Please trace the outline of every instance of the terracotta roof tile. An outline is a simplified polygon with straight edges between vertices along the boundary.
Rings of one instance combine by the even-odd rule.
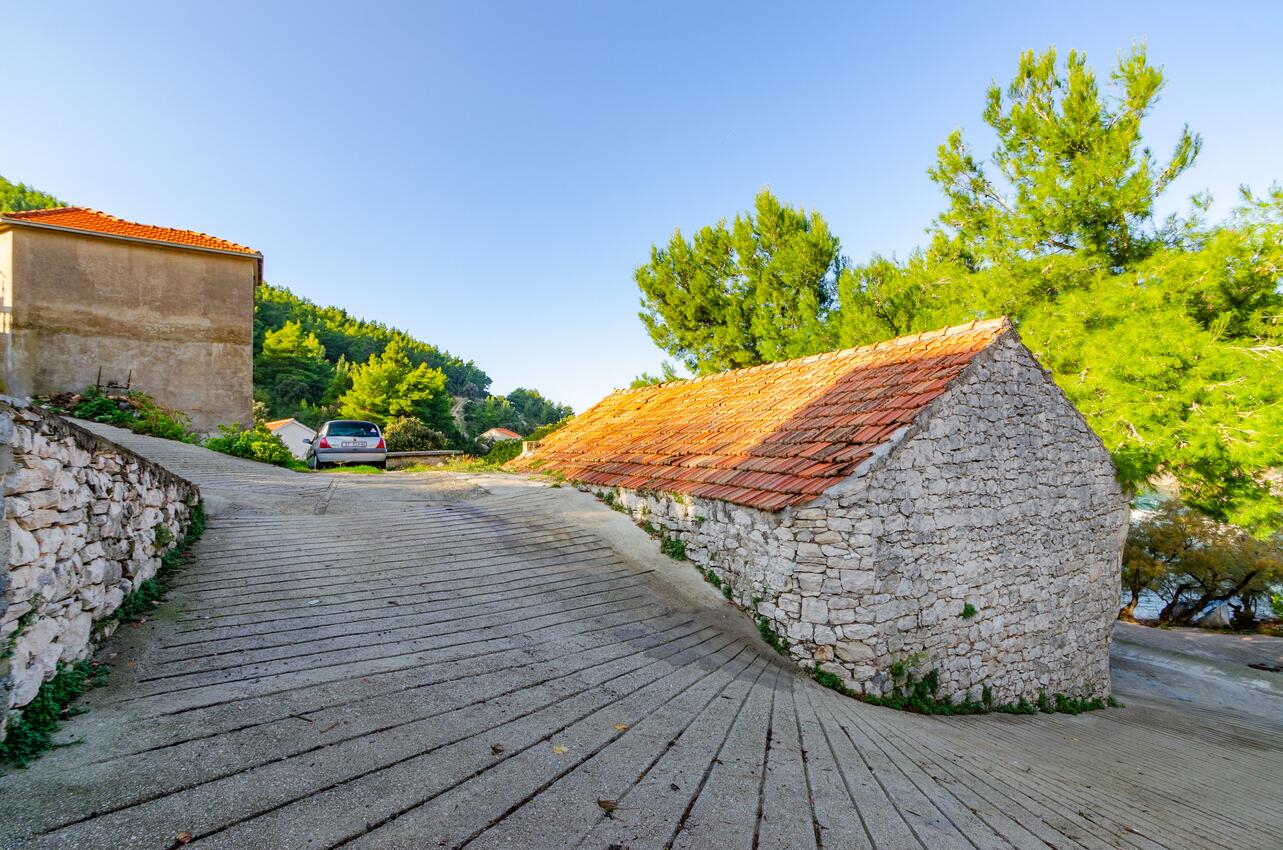
[[[614,393],[543,440],[535,452],[513,463],[519,468],[538,468],[591,484],[683,493],[771,510],[808,502],[851,472],[941,393],[970,361],[1011,327],[1004,318],[895,339],[874,345]]]
[[[22,222],[106,235],[132,238],[180,246],[231,252],[258,256],[258,252],[251,248],[199,232],[136,223],[124,220],[96,210],[82,207],[59,207],[59,208],[2,213],[0,222]]]

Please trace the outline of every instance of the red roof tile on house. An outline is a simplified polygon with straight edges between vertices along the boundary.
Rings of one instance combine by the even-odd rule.
[[[973,358],[1011,328],[1006,318],[952,327],[862,347],[615,393],[543,440],[535,452],[513,463],[520,468],[556,471],[570,479],[597,485],[683,493],[772,511],[810,501],[848,475],[943,391]]]
[[[482,433],[479,437],[488,437],[500,439],[515,440],[522,439],[522,435],[506,428],[498,427],[494,427]]]
[[[2,213],[0,222],[25,223],[105,235],[150,241],[184,247],[239,253],[259,257],[259,253],[251,248],[203,233],[130,222],[93,209],[81,207],[62,207],[58,208]]]

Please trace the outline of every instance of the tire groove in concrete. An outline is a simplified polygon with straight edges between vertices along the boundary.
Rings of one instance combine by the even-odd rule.
[[[264,583],[252,586],[264,589],[224,595],[185,594],[194,602],[236,606],[257,604],[257,600],[266,598],[273,602],[331,595],[316,591],[337,587],[357,589],[367,586],[394,580],[399,573],[409,573],[423,577],[436,577],[436,573],[423,571],[428,564],[419,558],[410,562],[407,566],[388,571],[378,570],[362,573],[358,576],[347,574],[338,577],[339,581],[313,584],[297,581]],[[529,551],[545,551],[548,558],[572,554],[607,553],[609,548],[603,546],[571,548],[544,547],[532,546]],[[482,561],[498,561],[500,565],[519,562],[520,551],[511,554],[507,553],[475,559],[471,566],[459,568],[451,572],[464,572],[479,566]],[[278,593],[280,587],[290,588],[291,592],[287,594]],[[453,559],[450,563],[459,563],[461,559]],[[463,564],[469,563],[467,559],[462,559]]]
[[[210,625],[195,629],[182,629],[175,632],[180,635],[188,635],[220,629],[243,629],[250,624],[273,630],[271,624],[313,619],[322,615],[343,615],[351,611],[333,610],[345,606],[353,606],[371,602],[431,595],[441,591],[425,590],[419,591],[403,589],[399,592],[392,590],[381,595],[367,590],[358,595],[334,594],[327,598],[348,597],[336,602],[319,601],[315,606],[307,606],[305,613],[287,617],[267,617],[261,616],[287,610],[298,610],[297,605],[253,611],[243,611],[204,618],[194,618],[186,622],[210,622]],[[599,562],[596,557],[575,560],[569,559],[546,559],[566,566],[583,567]],[[496,574],[502,575],[541,569],[542,558],[533,560],[535,566]],[[248,622],[226,623],[214,623],[215,620],[234,618],[248,619]],[[418,587],[447,582],[423,582],[413,586]],[[353,610],[381,610],[378,605],[373,608],[357,608]],[[315,597],[319,600],[328,597]]]
[[[621,582],[627,587],[637,586],[635,576],[622,569],[595,579],[576,576],[578,580],[556,581],[535,585],[533,592],[516,594],[505,600],[503,593],[480,594],[476,596],[499,596],[495,600],[447,606],[424,612],[411,612],[361,620],[372,624],[378,634],[383,635],[461,622],[492,614],[492,607],[509,607],[503,602],[539,599],[564,592]],[[158,666],[192,664],[203,659],[219,658],[229,655],[238,655],[246,659],[244,663],[230,666],[237,667],[263,660],[280,660],[273,658],[258,659],[261,653],[369,635],[367,630],[320,635],[299,635],[284,642],[260,644],[256,646],[227,648],[199,655],[186,656],[174,659],[157,659]],[[151,681],[191,672],[210,672],[223,667],[202,667],[175,674],[161,674],[150,677],[140,677],[136,681]],[[390,621],[416,616],[421,620],[405,625],[387,625]],[[467,616],[434,618],[435,614],[453,614],[458,611],[469,611]],[[609,590],[618,590],[619,586],[612,586]]]
[[[602,647],[587,649],[579,648],[544,659],[536,659],[514,652],[509,645],[484,652],[438,662],[441,667],[469,662],[475,665],[487,658],[505,659],[518,658],[510,663],[489,669],[482,669],[460,675],[416,681],[412,684],[380,690],[372,689],[367,695],[345,698],[287,712],[279,712],[256,721],[207,730],[187,738],[170,739],[150,747],[131,750],[87,763],[92,766],[154,751],[176,747],[226,734],[234,733],[295,717],[362,703],[366,701],[442,684],[458,683],[470,678],[525,668],[533,663],[546,664],[580,653],[595,651]],[[290,693],[325,688],[336,683],[332,681],[324,683],[274,691],[262,696],[238,701],[244,703]],[[661,636],[671,629],[688,626],[695,621],[688,619],[669,627],[655,630],[642,637],[618,639],[617,644],[626,645],[636,640]],[[362,676],[364,682],[377,677],[402,674],[419,668],[415,666]],[[610,628],[630,628],[645,620],[638,620]],[[660,619],[669,615],[661,614],[648,619]],[[575,637],[586,633],[571,633],[568,637]],[[202,723],[202,728],[210,724]]]
[[[510,586],[522,587],[521,582],[533,582],[533,578],[544,578],[548,581],[524,585],[528,587],[542,587],[558,583],[560,576],[582,574],[582,570],[573,568],[562,570],[548,570],[544,574],[529,578],[520,578],[493,584],[497,589],[474,593],[462,594],[428,601],[396,605],[389,609],[387,600],[384,605],[361,610],[380,612],[380,616],[366,617],[345,616],[334,623],[317,623],[312,625],[267,629],[261,632],[250,632],[242,630],[240,634],[235,634],[222,637],[207,637],[201,640],[177,644],[167,642],[159,644],[159,649],[166,650],[203,646],[231,640],[253,640],[266,634],[274,636],[297,631],[311,631],[345,626],[357,623],[382,622],[421,613],[431,613],[444,609],[417,610],[423,606],[493,595],[503,595]],[[205,656],[178,656],[175,660]],[[618,574],[626,571],[616,570]],[[161,663],[171,663],[167,660]]]
[[[336,552],[333,547],[318,547],[315,555],[304,547],[282,551],[286,556],[281,562],[299,564],[301,558],[325,557],[325,564],[310,563],[296,570],[273,570],[271,561],[261,557],[274,553],[269,549],[234,555],[234,561],[240,563],[251,556],[256,559],[255,567],[236,570],[237,575],[201,583],[181,582],[178,586],[196,592],[296,583],[300,576],[326,577],[330,574],[350,579],[350,572],[343,569],[344,564],[363,565],[368,569],[372,560],[377,559],[376,573],[394,573],[404,571],[399,565],[409,563],[420,569],[428,567],[432,573],[446,574],[460,570],[441,569],[476,551],[473,537],[459,537],[467,542],[455,547],[434,548],[428,552],[405,552],[405,545],[429,545],[433,542],[408,531],[403,537],[385,536],[371,546],[346,552]],[[488,550],[499,554],[485,554],[483,559],[545,551],[555,551],[599,542],[590,534],[534,533],[515,531],[508,535],[487,539]],[[266,579],[259,582],[248,581],[255,578]],[[225,553],[219,560],[232,558]],[[392,555],[395,560],[384,560]]]
[[[313,792],[290,800],[254,815],[224,826],[212,833],[196,836],[203,838],[226,831],[232,828],[298,803],[317,797],[338,787],[347,785],[475,738],[492,735],[497,730],[570,702],[592,690],[601,690],[603,683],[581,689],[559,699],[505,718],[501,722],[421,752],[375,768]],[[496,759],[454,781],[428,799],[433,799],[476,776],[540,743],[547,742],[573,724],[593,715],[604,708],[666,679],[689,671],[689,666],[682,666],[647,681],[641,687],[631,690],[600,705],[589,703],[591,707],[549,731],[533,733],[538,736],[529,744],[516,750],[496,754]],[[341,837],[327,847],[336,847],[354,840],[372,830],[367,826],[354,834]],[[387,822],[424,804],[425,800],[419,799],[390,817],[376,821],[376,825]],[[712,654],[735,645],[731,639]],[[746,651],[741,645],[735,655]]]
[[[171,795],[186,792],[208,784],[261,768],[278,761],[300,757],[312,752],[346,743],[366,736],[388,732],[400,727],[423,722],[441,715],[481,705],[493,697],[487,697],[413,716],[397,722],[370,726],[357,733],[336,736],[306,748],[289,751],[255,763],[242,765],[237,769],[202,777],[198,780],[159,791],[147,796],[132,798],[119,803],[100,807],[91,814],[51,826],[41,834],[48,834],[88,820],[128,809]],[[603,666],[630,659],[640,653],[615,657],[526,683],[522,687],[535,688]],[[647,651],[681,640],[706,629],[701,629],[663,642]],[[322,706],[310,712],[318,714],[336,706]],[[420,686],[427,687],[450,683],[456,680]],[[280,720],[292,718],[297,715],[288,715]],[[133,766],[134,771],[144,766]],[[155,751],[144,751],[144,755]],[[121,768],[113,768],[113,772]]]
[[[249,695],[240,695],[151,715],[144,715],[142,719],[176,716],[194,711],[201,711],[231,703],[263,698],[351,680],[351,675],[340,675],[332,678],[295,686],[282,687]],[[556,626],[600,622],[604,616],[612,616],[656,607],[652,602],[635,606],[622,607],[607,615],[593,614],[559,623],[541,625],[524,631],[516,631],[509,634],[516,637],[529,636]],[[444,649],[454,649],[473,645],[494,643],[501,644],[498,650],[488,651],[443,660],[447,662],[472,659],[497,651],[515,651],[509,636],[491,636],[449,645]],[[382,675],[390,675],[418,667],[414,665],[366,672],[362,680]],[[441,650],[432,649],[388,656],[395,658],[410,658],[431,662],[425,657]],[[581,632],[570,632],[572,636],[590,633],[598,629],[587,629]],[[613,626],[602,626],[601,629],[626,627],[629,623]],[[644,622],[655,617],[641,618],[635,622]],[[663,611],[660,616],[669,615],[669,611]]]
[[[151,699],[185,691],[214,687],[222,687],[239,682],[256,681],[286,673],[301,672],[298,670],[270,671],[233,678],[226,678],[127,697],[110,704],[118,705],[128,702]],[[330,667],[346,667],[360,663],[415,654],[421,650],[380,655],[355,657],[336,662],[311,666],[308,670]],[[607,600],[589,605],[585,605],[544,614],[537,616],[542,617],[557,616],[645,598],[645,595],[639,594],[634,596],[616,600]],[[484,625],[461,631],[485,631],[491,629],[494,625]],[[471,642],[487,640],[490,638],[479,638]],[[554,627],[558,624],[553,622],[546,627]],[[452,646],[463,642],[455,642]]]

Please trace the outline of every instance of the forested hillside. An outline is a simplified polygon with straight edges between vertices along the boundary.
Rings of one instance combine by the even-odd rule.
[[[359,319],[341,308],[319,306],[282,288],[264,284],[257,291],[254,333],[256,400],[265,404],[270,418],[294,417],[312,426],[335,416],[371,419],[387,426],[399,419],[421,422],[431,433],[399,423],[398,430],[414,430],[425,447],[471,447],[475,435],[498,425],[524,434],[570,415],[570,408],[548,401],[538,391],[520,388],[503,397],[487,394],[491,379],[476,365],[380,323]]]
[[[283,288],[264,284],[257,289],[253,334],[255,398],[270,419],[293,417],[314,427],[330,417],[370,418],[397,433],[405,448],[476,448],[475,436],[497,425],[525,434],[571,415],[568,407],[551,402],[535,390],[520,388],[503,397],[489,395],[490,377],[477,366],[395,328],[356,317],[341,308],[319,306]],[[52,195],[0,177],[0,212],[48,208],[66,204]]]
[[[0,212],[12,212],[36,209],[43,209],[66,205],[54,196],[40,191],[21,183],[14,184],[0,175]]]

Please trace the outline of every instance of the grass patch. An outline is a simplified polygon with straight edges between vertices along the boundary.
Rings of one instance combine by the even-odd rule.
[[[369,464],[354,464],[332,467],[328,467],[319,471],[323,473],[346,474],[382,474],[384,470]]]
[[[41,686],[34,699],[24,707],[22,715],[9,724],[6,737],[0,744],[0,763],[23,768],[54,745],[53,737],[64,719],[81,711],[70,707],[73,701],[86,691],[105,682],[107,669],[86,660],[73,665],[60,665],[55,675]]]

